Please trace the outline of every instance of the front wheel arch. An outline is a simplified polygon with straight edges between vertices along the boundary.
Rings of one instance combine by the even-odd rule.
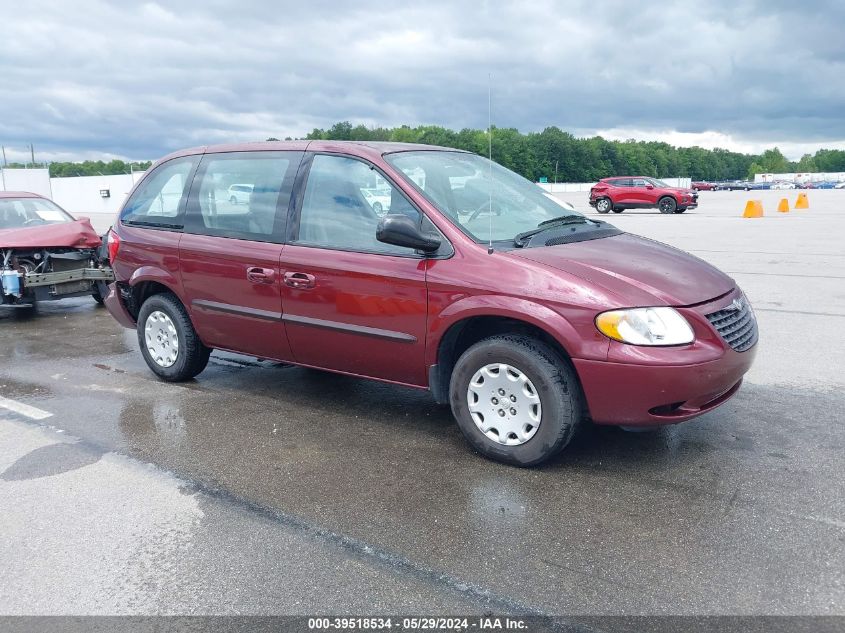
[[[429,375],[429,386],[436,401],[441,404],[447,404],[451,376],[456,362],[463,352],[476,343],[493,336],[510,334],[526,336],[541,342],[554,351],[560,360],[571,365],[571,354],[557,338],[542,328],[530,322],[507,316],[491,315],[480,315],[464,318],[450,325],[441,337],[437,346],[436,363],[430,366]]]

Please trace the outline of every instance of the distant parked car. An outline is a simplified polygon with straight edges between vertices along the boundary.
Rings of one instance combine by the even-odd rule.
[[[836,184],[834,188],[837,189],[845,189],[845,182],[840,182]]]
[[[819,182],[815,183],[815,188],[820,189],[831,189],[835,188],[836,184],[835,182],[829,181],[822,181],[824,182]]]
[[[772,182],[764,182],[749,182],[748,190],[768,190],[772,188]]]
[[[382,215],[390,210],[391,197],[391,193],[389,189],[369,189],[365,188],[361,190],[361,192],[364,198],[376,214]]]
[[[247,184],[233,184],[228,188],[229,202],[232,204],[248,204],[253,190],[253,185]]]
[[[681,213],[698,205],[698,192],[691,189],[672,187],[654,178],[633,176],[635,177],[615,177],[603,179],[590,189],[589,203],[600,213],[620,213],[626,209],[641,208],[658,208],[663,214]]]
[[[711,190],[715,190],[717,187],[715,183],[704,181],[695,181],[691,183],[691,185],[693,190],[698,191]]]
[[[796,189],[797,187],[795,183],[786,181],[777,181],[772,183],[771,189],[778,190],[787,190]]]
[[[809,181],[802,183],[799,184],[799,188],[804,189],[816,189],[816,183],[815,183]]]
[[[732,181],[723,181],[718,183],[718,190],[727,190],[731,191],[738,190],[742,190],[749,191],[752,187],[752,183],[747,181],[737,180]]]

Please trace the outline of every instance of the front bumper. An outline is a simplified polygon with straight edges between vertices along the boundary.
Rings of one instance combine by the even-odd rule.
[[[586,399],[591,418],[596,424],[634,426],[653,426],[679,423],[710,411],[724,403],[737,392],[756,355],[757,344],[743,352],[734,351],[708,321],[706,316],[724,308],[743,295],[737,288],[726,295],[703,304],[678,309],[692,326],[697,340],[688,346],[668,347],[643,347],[611,342],[607,361],[573,359]]]
[[[756,345],[747,352],[739,353],[730,350],[722,359],[701,364],[653,366],[573,359],[586,397],[591,418],[595,423],[606,425],[647,426],[673,424],[685,421],[710,411],[724,403],[738,391],[744,375],[752,364],[756,351]]]

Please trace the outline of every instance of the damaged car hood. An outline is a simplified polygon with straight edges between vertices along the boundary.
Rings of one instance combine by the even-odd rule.
[[[88,219],[79,219],[74,221],[61,223],[20,228],[0,229],[0,248],[42,248],[59,247],[84,248],[95,248],[101,246],[101,240]]]

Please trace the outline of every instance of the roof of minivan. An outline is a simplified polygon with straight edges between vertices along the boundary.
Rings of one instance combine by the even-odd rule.
[[[432,145],[394,142],[321,140],[297,140],[295,141],[265,141],[212,145],[189,148],[172,153],[162,158],[159,162],[182,156],[207,153],[260,151],[286,150],[293,151],[315,151],[342,152],[368,158],[373,158],[389,153],[408,151],[450,151],[468,153],[463,150]]]

